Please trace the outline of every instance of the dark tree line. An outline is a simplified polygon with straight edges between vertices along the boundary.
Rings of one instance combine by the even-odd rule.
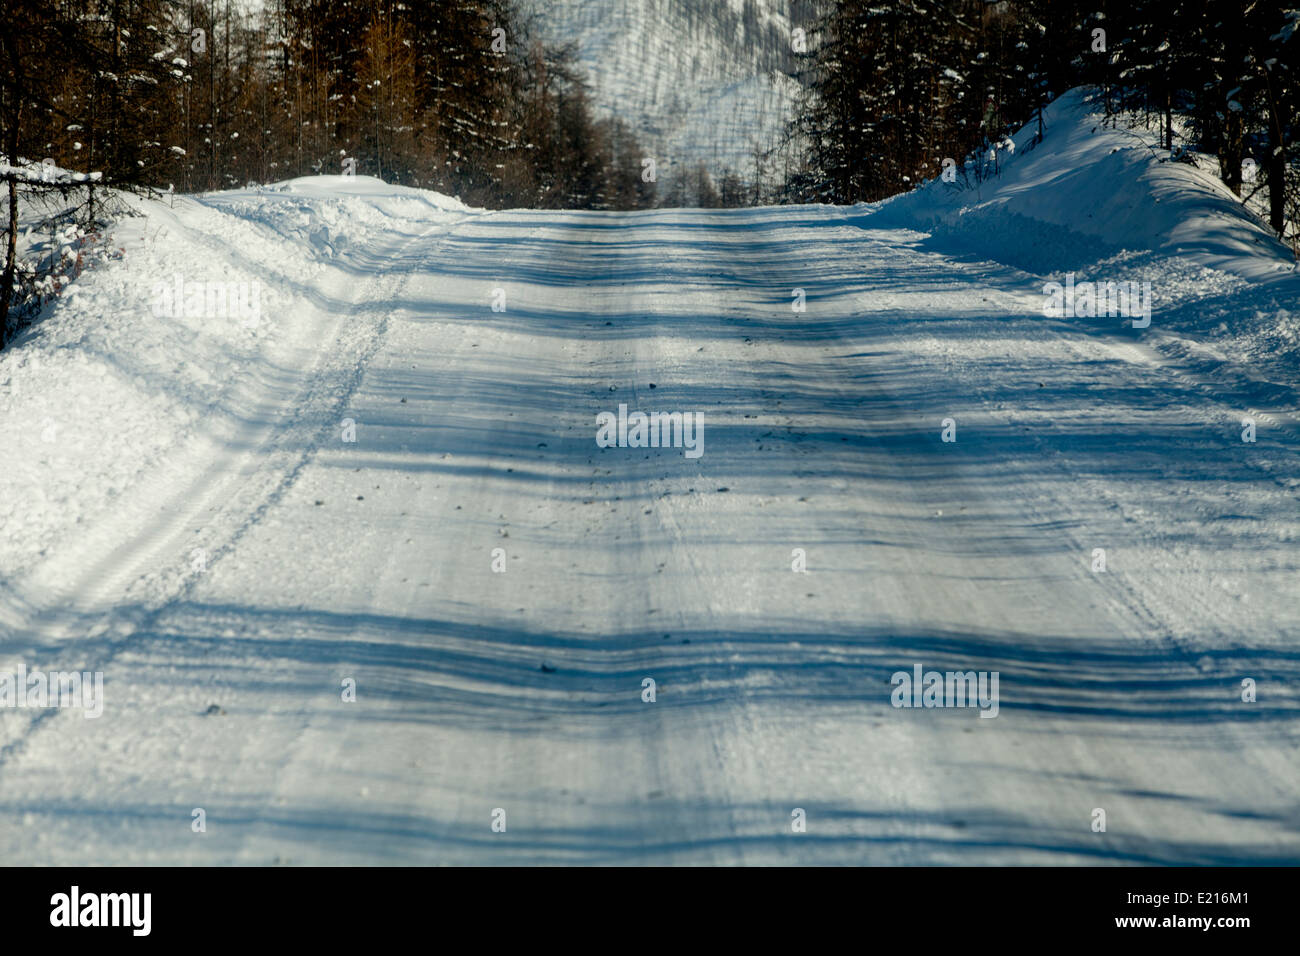
[[[962,158],[983,150],[1041,114],[1044,104],[1075,85],[1095,85],[1106,112],[1142,111],[1160,128],[1165,149],[1189,148],[1218,155],[1222,180],[1237,194],[1266,189],[1270,223],[1279,236],[1300,221],[1300,161],[1295,134],[1300,118],[1300,13],[1280,0],[1009,0],[993,4],[979,0],[841,0],[826,4],[811,33],[802,75],[808,96],[791,132],[806,147],[804,166],[788,179],[786,198],[840,202],[877,201],[940,174],[943,157]],[[1174,116],[1190,119],[1189,142],[1176,142]]]
[[[595,117],[570,50],[542,46],[509,0],[269,0],[252,12],[235,0],[10,0],[0,73],[0,141],[8,157],[53,158],[60,167],[102,171],[106,183],[196,191],[231,187],[351,168],[389,181],[438,189],[483,206],[633,207],[652,203],[653,185],[641,182],[639,149],[620,122]]]

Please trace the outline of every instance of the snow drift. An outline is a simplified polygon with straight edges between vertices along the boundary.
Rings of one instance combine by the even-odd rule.
[[[1035,119],[988,153],[966,162],[954,183],[938,177],[909,192],[877,204],[859,206],[860,223],[873,229],[902,227],[929,234],[928,247],[971,258],[996,261],[1024,271],[1027,290],[1040,289],[1045,281],[1064,281],[1071,272],[1081,281],[1150,282],[1158,315],[1146,334],[1170,354],[1197,352],[1207,368],[1229,362],[1247,366],[1251,375],[1264,374],[1280,386],[1294,384],[1300,363],[1300,275],[1289,249],[1209,170],[1171,159],[1155,133],[1104,118],[1085,89],[1074,89],[1045,108],[1043,141],[1034,143],[1039,125]],[[976,167],[997,172],[980,179]]]
[[[966,163],[954,184],[937,177],[916,190],[881,203],[875,226],[890,221],[927,231],[950,246],[967,248],[984,256],[1040,273],[1074,269],[1123,252],[1151,251],[1163,256],[1177,256],[1254,280],[1277,280],[1295,275],[1296,267],[1288,249],[1212,174],[1169,158],[1169,151],[1158,149],[1158,135],[1142,129],[1127,129],[1101,114],[1085,89],[1074,89],[1044,108],[1044,139],[1035,145],[1038,123],[1034,119],[996,149],[998,173],[978,183],[972,174],[976,160]]]

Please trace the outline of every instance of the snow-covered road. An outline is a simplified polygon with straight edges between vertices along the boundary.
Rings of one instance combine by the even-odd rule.
[[[1300,857],[1296,423],[1277,394],[1152,329],[1142,337],[1116,320],[1044,319],[1041,277],[948,254],[917,232],[873,227],[871,211],[811,207],[600,213],[428,211],[399,193],[359,200],[383,207],[388,221],[295,233],[275,210],[333,203],[319,196],[221,194],[170,214],[175,241],[216,250],[268,284],[266,344],[212,384],[225,398],[116,495],[13,564],[4,656],[32,668],[104,671],[104,715],[91,720],[72,710],[0,711],[0,857],[34,863],[1295,863]],[[922,670],[999,672],[998,711],[892,707],[891,674]],[[703,414],[703,449],[597,447],[596,416],[619,408]],[[267,272],[253,240],[312,257],[312,269]],[[1258,442],[1242,443],[1240,418],[1258,414]],[[1242,701],[1242,678],[1257,681],[1257,701]]]

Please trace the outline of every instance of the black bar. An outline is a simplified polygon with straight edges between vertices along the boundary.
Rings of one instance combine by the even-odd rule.
[[[812,942],[846,934],[866,945],[915,945],[928,938],[943,947],[1000,940],[1126,940],[1142,945],[1199,940],[1227,946],[1287,931],[1294,870],[1275,868],[964,868],[760,869],[705,872],[702,868],[586,869],[242,868],[0,869],[6,943],[60,940],[221,944],[282,943],[295,947],[360,945],[412,935],[434,947],[459,948],[505,937],[533,938],[535,945],[684,946],[698,939]],[[121,896],[108,900],[106,919],[119,910],[119,926],[54,926],[51,921],[69,916],[72,886],[78,887],[79,917],[97,918],[101,894],[149,894],[148,935],[141,934],[144,896],[129,910]],[[1154,919],[1153,925],[1118,925],[1134,919]],[[1185,922],[1209,918],[1210,928]],[[1226,919],[1247,921],[1242,925],[1220,925]]]

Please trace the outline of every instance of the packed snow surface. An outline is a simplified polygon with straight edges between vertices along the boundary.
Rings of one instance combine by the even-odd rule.
[[[102,716],[70,708],[0,706],[0,855],[8,862],[55,864],[563,863],[1294,863],[1300,861],[1300,623],[1295,274],[1198,172],[1146,152],[1111,153],[1078,105],[978,197],[943,198],[935,186],[883,206],[612,213],[473,210],[445,197],[362,178],[318,177],[257,189],[145,203],[106,238],[122,255],[84,273],[0,359],[0,671],[103,673]],[[1072,269],[1079,279],[1152,282],[1151,326],[1113,317],[1044,316],[1044,285]],[[996,718],[971,708],[895,708],[893,675],[916,668],[1000,675]],[[596,445],[596,416],[620,409],[703,414],[703,451]],[[227,291],[224,309],[190,292]]]

